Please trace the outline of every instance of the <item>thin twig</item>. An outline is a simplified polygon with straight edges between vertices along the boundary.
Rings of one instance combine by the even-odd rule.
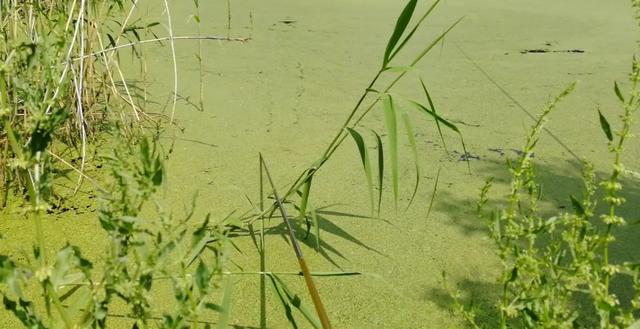
[[[173,71],[173,83],[174,81],[172,100],[172,108],[170,118],[170,125],[174,122],[175,111],[177,103],[178,83],[178,77],[177,62],[175,46],[175,41],[173,38],[174,34],[173,33],[171,13],[168,2],[168,0],[164,0],[164,4],[167,17],[168,26],[168,30],[170,37],[170,42],[172,59]]]
[[[243,43],[248,41],[251,39],[248,37],[226,37],[210,35],[211,36],[169,36],[151,39],[142,40],[134,42],[124,44],[104,49],[99,51],[84,55],[85,58],[99,55],[104,53],[111,52],[124,48],[145,44],[170,40],[209,40],[228,41],[241,42]],[[80,60],[80,56],[73,59],[75,61]]]

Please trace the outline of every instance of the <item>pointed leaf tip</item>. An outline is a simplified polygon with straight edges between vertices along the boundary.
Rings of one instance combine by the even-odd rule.
[[[600,110],[598,110],[600,125],[601,123],[601,127],[606,136],[609,141],[613,141],[613,135],[611,130],[610,125],[607,120],[603,115]]]
[[[403,34],[412,16],[416,6],[418,0],[410,0],[405,7],[398,18],[395,26],[394,31],[388,42],[385,52],[383,62],[383,67],[386,67],[391,57],[391,54],[396,45]]]

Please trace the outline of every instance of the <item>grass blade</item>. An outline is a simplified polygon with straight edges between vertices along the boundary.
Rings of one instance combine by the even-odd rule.
[[[397,127],[395,107],[391,95],[387,95],[383,99],[383,103],[385,114],[385,122],[389,139],[389,149],[391,165],[392,187],[394,198],[394,204],[397,211],[399,183],[398,182],[399,178],[398,147]]]
[[[416,177],[414,189],[411,197],[405,211],[409,209],[412,204],[417,193],[420,182],[420,177],[421,171],[420,169],[418,153],[416,143],[414,132],[408,113],[403,113],[402,117],[403,119],[405,128],[414,159]]]
[[[384,150],[382,140],[379,134],[373,131],[376,137],[377,144],[378,162],[378,201],[377,216],[380,216],[381,203],[382,197],[383,184],[384,172]]]
[[[321,251],[320,236],[320,231],[318,223],[318,219],[316,211],[317,210],[310,205],[310,209],[312,221],[314,228],[315,239],[316,245],[316,251]]]
[[[445,119],[439,115],[433,110],[428,108],[420,103],[410,100],[409,102],[415,106],[418,110],[427,115],[433,118],[438,122],[442,123],[443,125],[457,133],[460,139],[464,154],[468,153],[462,134],[456,125]],[[467,165],[470,172],[470,164],[467,160]]]
[[[462,17],[455,22],[446,30],[435,39],[418,55],[410,65],[411,66],[415,66],[425,55],[449,33],[456,25],[460,23],[464,17]]]
[[[218,323],[218,329],[223,329],[228,327],[229,320],[230,316],[231,294],[232,287],[233,285],[230,278],[226,280],[224,287],[224,291],[221,305],[222,311]]]
[[[383,62],[383,68],[387,66],[391,58],[391,55],[396,45],[400,39],[410,21],[416,6],[418,0],[410,0],[405,7],[398,18],[395,26],[394,31],[388,42],[385,52]]]
[[[360,155],[367,181],[370,196],[371,210],[373,214],[374,208],[374,203],[373,184],[371,167],[369,159],[368,152],[363,137],[355,130],[350,128],[346,128],[353,138],[356,143]]]
[[[435,106],[430,95],[426,86],[422,78],[420,78],[420,81],[424,92],[427,98],[429,105],[431,108],[434,114],[437,115],[436,107]],[[445,152],[448,152],[447,148],[446,143],[443,136],[439,120],[435,120],[439,135],[441,139]]]
[[[457,133],[461,133],[460,132],[457,126],[439,115],[431,109],[430,109],[423,105],[417,102],[413,101],[408,101],[412,104],[419,110],[424,114],[430,116],[437,121],[438,121],[448,128],[452,130]]]
[[[608,121],[603,115],[599,109],[598,111],[600,124],[602,129],[605,134],[607,138],[610,142],[613,141],[613,135],[609,124]]]
[[[615,80],[614,82],[614,89],[615,93],[619,99],[622,103],[625,103],[625,100],[619,87],[619,86]]]
[[[293,316],[291,307],[286,297],[286,293],[283,290],[278,281],[275,280],[275,277],[272,273],[266,276],[268,276],[272,284],[272,287],[275,293],[283,307],[285,312],[287,319],[293,328],[297,329],[298,326]]]
[[[421,18],[410,32],[400,44],[389,58],[390,62],[395,56],[404,46],[412,37],[419,27],[423,22],[431,13],[433,11],[440,1],[441,0],[436,0],[430,7],[427,11]]]
[[[440,179],[441,167],[439,167],[436,177],[433,190],[432,193],[429,204],[425,220],[428,220],[430,214],[433,206],[437,191],[439,180]]]
[[[293,307],[297,309],[308,321],[314,328],[320,329],[322,326],[318,318],[302,304],[302,301],[299,296],[291,292],[282,280],[276,274],[270,274],[269,276],[273,284],[273,286],[287,313],[287,317],[294,328],[297,328],[297,324],[291,312]]]

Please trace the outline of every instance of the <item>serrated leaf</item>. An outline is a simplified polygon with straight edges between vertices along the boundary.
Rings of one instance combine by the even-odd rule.
[[[600,124],[602,129],[606,136],[609,141],[613,141],[613,135],[609,124],[607,120],[603,115],[599,109],[598,111]]]

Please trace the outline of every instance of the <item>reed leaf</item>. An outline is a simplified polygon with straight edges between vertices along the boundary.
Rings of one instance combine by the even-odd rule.
[[[231,296],[231,292],[233,284],[230,279],[227,279],[224,286],[224,291],[222,301],[220,307],[220,315],[218,323],[218,329],[228,328],[228,326],[230,315]]]
[[[396,45],[400,39],[404,32],[410,21],[416,6],[418,0],[410,0],[404,8],[397,20],[393,33],[388,42],[385,52],[383,62],[383,68],[385,68],[391,59],[391,55]]]
[[[320,229],[318,223],[318,218],[317,213],[315,208],[310,205],[310,207],[311,217],[314,229],[315,241],[316,244],[315,249],[320,252],[322,249],[320,241],[321,241],[320,236]]]
[[[426,96],[430,107],[435,115],[437,115],[436,107],[435,106],[428,90],[422,78],[420,78],[421,85]],[[441,139],[441,140],[446,153],[447,152],[447,148],[445,140],[443,136],[439,120],[435,120],[435,121],[439,135]]]
[[[417,193],[420,182],[421,173],[418,154],[416,142],[413,128],[408,113],[403,113],[402,117],[407,135],[414,159],[416,177],[413,192],[405,211],[409,209],[413,202]]]
[[[291,292],[281,279],[276,274],[268,274],[275,292],[285,310],[286,316],[289,322],[293,328],[298,328],[298,325],[292,313],[292,307],[298,310],[308,321],[313,327],[318,329],[322,328],[319,319],[302,304],[302,301],[299,296]]]
[[[409,32],[405,38],[396,49],[390,57],[389,61],[393,59],[397,54],[412,37],[419,27],[424,21],[431,13],[433,11],[440,1],[441,0],[436,0],[425,13],[416,24],[413,29]]]
[[[417,108],[420,112],[429,116],[433,118],[434,120],[438,121],[450,129],[457,133],[460,133],[460,131],[455,124],[452,123],[439,115],[431,109],[430,109],[423,105],[417,102],[413,101],[408,101]]]
[[[379,134],[373,131],[376,137],[377,144],[378,162],[378,200],[377,215],[379,218],[380,214],[382,196],[383,185],[384,171],[384,150],[382,140]]]
[[[455,26],[461,22],[464,17],[461,17],[435,39],[426,47],[419,54],[410,65],[411,66],[415,66],[426,54],[448,34]]]
[[[397,210],[399,183],[399,174],[398,151],[398,138],[397,133],[396,110],[392,97],[388,94],[383,97],[383,104],[385,115],[385,123],[389,139],[389,150],[391,166],[392,189],[394,196],[394,205]]]
[[[440,167],[437,172],[435,181],[433,189],[428,208],[425,220],[428,220],[430,214],[433,206],[437,191],[439,181],[440,177],[441,170],[442,168]]]
[[[409,100],[412,105],[422,113],[431,117],[438,122],[442,123],[445,126],[458,134],[464,154],[468,153],[464,139],[461,132],[456,125],[437,114],[433,109],[430,109],[423,105],[415,101]],[[470,172],[470,165],[467,160],[467,165]],[[430,103],[433,104],[433,102]]]
[[[346,128],[350,134],[353,138],[358,148],[361,159],[363,165],[363,169],[365,173],[370,197],[371,210],[373,214],[374,208],[374,202],[373,183],[371,167],[369,159],[368,152],[363,137],[358,132],[351,128]]]

